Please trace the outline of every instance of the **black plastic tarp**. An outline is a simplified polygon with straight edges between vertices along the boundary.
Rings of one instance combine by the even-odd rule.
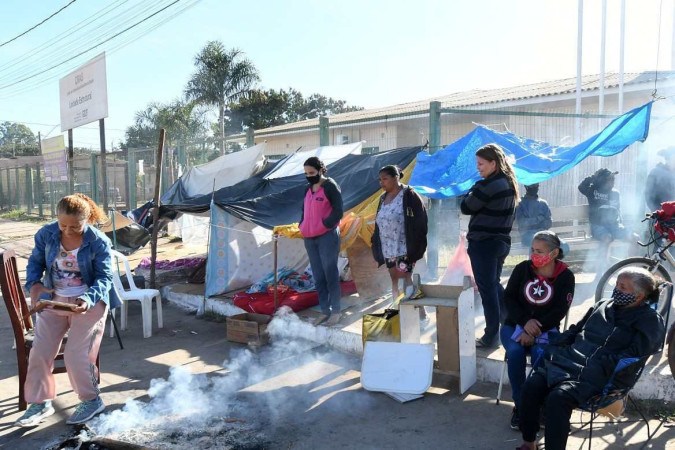
[[[298,222],[307,185],[304,174],[295,175],[276,179],[264,179],[269,169],[232,186],[220,189],[213,194],[213,202],[233,215],[242,219],[270,229],[276,226]],[[380,168],[386,165],[393,164],[403,168],[407,167],[421,150],[420,146],[402,148],[371,155],[348,155],[328,166],[328,176],[334,179],[341,187],[345,211],[359,204],[379,189],[378,173]],[[209,210],[212,194],[190,197],[185,196],[185,189],[176,188],[163,197],[160,212],[161,217],[175,216],[179,213],[202,213]],[[278,164],[284,164],[282,159]]]

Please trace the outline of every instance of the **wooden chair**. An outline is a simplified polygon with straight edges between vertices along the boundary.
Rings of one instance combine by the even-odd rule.
[[[19,411],[27,410],[27,404],[24,393],[24,386],[27,374],[29,355],[33,343],[34,333],[34,328],[32,320],[18,273],[15,254],[13,250],[6,250],[0,253],[0,289],[11,321],[15,339],[19,381]],[[61,361],[54,366],[53,374],[63,373],[67,371],[63,362],[64,358],[63,351],[67,338],[66,336],[54,361]],[[99,356],[97,356],[96,365],[100,377]]]

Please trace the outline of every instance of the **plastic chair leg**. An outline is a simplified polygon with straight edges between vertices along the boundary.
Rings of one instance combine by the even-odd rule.
[[[148,338],[152,336],[152,308],[151,299],[141,299],[142,312],[143,332],[144,338]]]
[[[122,300],[121,311],[121,327],[120,325],[121,330],[127,330],[128,310],[128,301],[126,300]]]
[[[500,403],[501,398],[504,379],[505,375],[506,375],[507,367],[506,357],[505,357],[502,363],[502,368],[499,382],[496,400],[496,404],[499,405]]]
[[[111,321],[111,338],[113,334],[113,331],[117,337],[118,342],[120,347],[120,349],[124,349],[119,331],[116,323],[114,310],[109,310],[109,314]],[[98,355],[97,357],[97,367],[98,365]]]
[[[156,297],[155,295],[155,301],[156,305],[157,315],[158,328],[163,328],[163,321],[162,304],[162,300],[161,295],[157,295]]]
[[[111,323],[110,330],[110,338],[113,338],[115,334],[116,330],[116,326],[112,326],[115,324],[115,314],[116,314],[114,309],[110,309],[112,310],[109,310],[109,315]]]

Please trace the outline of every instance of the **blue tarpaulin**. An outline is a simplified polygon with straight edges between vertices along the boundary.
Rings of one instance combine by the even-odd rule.
[[[480,177],[476,169],[475,152],[482,146],[489,143],[497,143],[513,158],[516,175],[519,182],[526,185],[537,183],[550,179],[567,171],[589,156],[612,156],[621,152],[636,141],[643,141],[647,139],[652,102],[632,110],[616,118],[603,130],[580,144],[571,147],[559,146],[522,137],[509,132],[498,132],[483,126],[478,126],[470,133],[434,154],[420,153],[417,157],[417,163],[413,171],[410,183],[418,193],[436,199],[450,198],[466,193]]]

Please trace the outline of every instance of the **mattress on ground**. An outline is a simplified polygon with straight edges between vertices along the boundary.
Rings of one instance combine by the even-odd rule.
[[[256,293],[249,294],[245,292],[240,292],[235,295],[233,300],[234,305],[248,312],[271,315],[274,314],[274,292]],[[277,295],[278,297],[279,307],[286,306],[296,312],[318,305],[318,295],[317,291],[312,291],[300,293],[292,290],[287,290],[283,292],[279,291]],[[343,296],[350,295],[357,291],[353,281],[341,282],[341,291]]]

